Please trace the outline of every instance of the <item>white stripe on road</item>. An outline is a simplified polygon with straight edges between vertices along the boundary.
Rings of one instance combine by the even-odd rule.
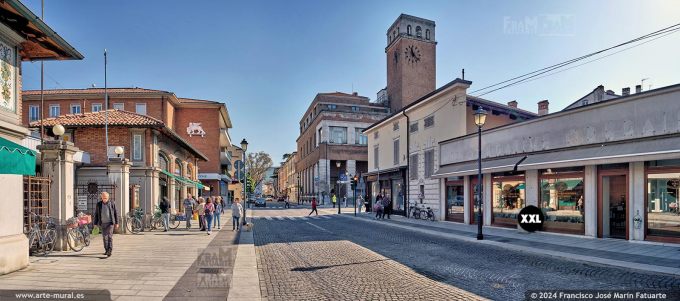
[[[266,216],[265,219],[269,220],[273,220],[272,219],[270,216]]]
[[[285,218],[281,216],[276,216],[275,218],[279,220],[284,220]]]
[[[326,232],[331,233],[330,231],[326,229],[316,225],[309,222],[305,222],[308,224],[321,230]]]

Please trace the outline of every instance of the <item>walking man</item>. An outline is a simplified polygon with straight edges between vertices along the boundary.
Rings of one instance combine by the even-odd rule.
[[[183,206],[185,210],[186,226],[187,230],[191,228],[191,220],[193,216],[194,208],[196,207],[196,203],[191,194],[189,194],[191,193],[187,194],[187,198],[183,200]]]
[[[314,197],[313,196],[311,202],[312,210],[308,215],[308,216],[312,214],[312,213],[316,213],[317,217],[318,216],[317,205],[316,198]]]
[[[288,197],[286,196],[284,200],[284,208],[290,208],[290,203]]]
[[[198,215],[199,221],[200,231],[206,231],[205,214],[205,200],[203,197],[199,197],[198,200],[198,204],[196,208]]]
[[[240,203],[240,199],[236,198],[232,204],[231,208],[232,210],[232,231],[241,229],[240,228],[240,219],[243,208],[241,204]]]
[[[119,228],[120,217],[114,202],[109,202],[109,195],[107,192],[103,192],[99,195],[101,200],[96,204],[96,207],[93,221],[94,225],[99,226],[102,233],[105,252],[104,254],[108,257],[112,256],[113,230]]]
[[[167,232],[169,228],[169,219],[170,215],[169,213],[170,205],[168,201],[167,197],[164,196],[161,201],[159,205],[159,209],[161,210],[162,219],[164,230],[164,232]]]

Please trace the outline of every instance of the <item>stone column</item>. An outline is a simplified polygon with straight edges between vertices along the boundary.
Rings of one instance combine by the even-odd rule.
[[[602,213],[597,212],[598,188],[598,183],[597,166],[593,165],[585,166],[584,185],[584,208],[585,236],[597,237],[597,215]]]
[[[644,240],[645,235],[644,230],[646,221],[645,218],[645,188],[647,184],[645,181],[645,173],[644,162],[631,162],[629,165],[629,180],[628,178],[629,186],[629,218],[627,222],[629,225],[629,240]],[[637,214],[641,218],[640,229],[636,229],[634,220]]]
[[[539,205],[539,189],[538,174],[538,170],[527,170],[525,173],[525,188],[526,206],[531,205],[538,207]]]
[[[491,198],[492,190],[492,180],[491,182],[492,177],[490,173],[488,174],[483,174],[483,204],[482,209],[483,207],[483,224],[487,226],[491,225],[492,207],[492,202]]]
[[[129,178],[131,165],[128,159],[124,159],[120,161],[109,161],[107,165],[107,172],[110,182],[116,185],[115,190],[115,199],[113,199],[118,209],[121,220],[120,225],[116,233],[124,233],[125,229],[124,224],[127,214],[130,210],[129,206],[130,202],[130,194],[129,196],[130,183]]]
[[[439,208],[443,209],[439,211],[439,215],[436,219],[444,221],[446,217],[446,212],[448,209],[448,207],[446,203],[446,178],[442,178],[440,179],[439,180],[439,195],[440,193],[439,200]]]
[[[50,210],[49,214],[59,226],[57,226],[57,241],[54,248],[56,250],[68,250],[67,242],[64,238],[66,233],[66,229],[64,225],[66,220],[74,216],[74,184],[74,165],[73,156],[79,149],[70,142],[64,141],[45,141],[45,143],[37,147],[43,155],[42,167],[44,176],[50,176],[52,180],[50,187]]]
[[[343,185],[346,187],[347,203],[349,207],[349,204],[353,204],[353,198],[354,196],[351,183],[351,179],[349,178],[347,179],[349,183]],[[356,173],[356,160],[348,160],[347,162],[346,160],[346,165],[348,176],[348,177],[353,177]]]
[[[464,176],[464,190],[463,196],[464,208],[464,224],[470,224],[471,220],[470,212],[471,208],[472,207],[470,202],[474,199],[473,195],[471,194],[473,193],[470,189],[470,176]]]

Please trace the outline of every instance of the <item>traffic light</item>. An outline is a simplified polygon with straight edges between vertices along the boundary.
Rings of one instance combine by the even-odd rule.
[[[354,187],[357,187],[358,181],[358,177],[356,174],[355,176],[351,178],[351,186],[352,190],[356,188]]]
[[[253,191],[252,186],[252,181],[251,177],[247,176],[249,177],[246,177],[246,192],[251,192]]]

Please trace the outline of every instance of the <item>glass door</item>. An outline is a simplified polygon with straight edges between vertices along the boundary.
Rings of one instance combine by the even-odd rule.
[[[451,183],[447,182],[446,187],[446,220],[450,221],[459,222],[464,222],[464,187],[462,183]]]
[[[628,227],[627,223],[628,217],[628,187],[626,174],[601,174],[599,181],[599,203],[600,221],[598,224],[598,236],[614,238],[627,239]]]

